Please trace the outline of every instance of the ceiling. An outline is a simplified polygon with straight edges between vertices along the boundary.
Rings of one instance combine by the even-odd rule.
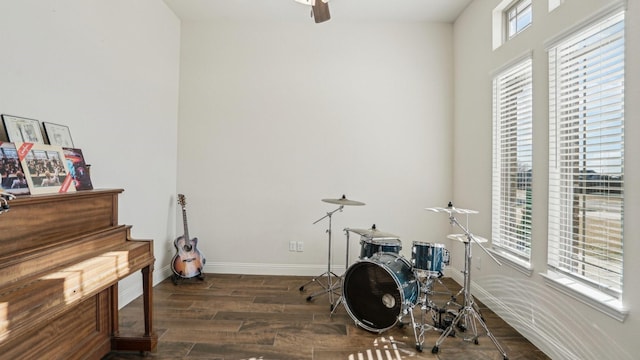
[[[310,16],[310,6],[299,3],[293,0],[163,0],[182,21],[221,20],[237,21],[246,20],[256,21],[303,22],[314,23]],[[331,15],[331,22],[372,21],[418,21],[441,22],[453,22],[458,16],[473,0],[331,0],[329,4]]]

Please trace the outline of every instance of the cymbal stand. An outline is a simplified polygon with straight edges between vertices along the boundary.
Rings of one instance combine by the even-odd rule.
[[[449,217],[451,223],[457,225],[466,235],[468,241],[464,241],[465,251],[464,284],[461,290],[464,296],[464,303],[462,308],[452,322],[441,335],[432,349],[432,353],[437,354],[440,346],[453,330],[454,326],[458,326],[464,329],[470,327],[473,335],[471,338],[465,338],[464,341],[472,341],[478,345],[478,331],[476,321],[483,328],[486,334],[492,341],[498,350],[502,355],[504,360],[509,358],[494,336],[490,331],[480,315],[470,290],[471,282],[471,242],[474,241],[478,245],[495,261],[500,265],[499,261],[489,253],[487,249],[482,246],[469,231],[468,229],[459,223],[455,217],[451,213]],[[460,321],[465,321],[461,327]]]
[[[346,253],[345,270],[345,274],[349,266],[349,233],[350,229],[345,227],[344,231],[346,236]],[[330,316],[331,317],[334,313],[338,306],[345,301],[344,298],[343,294],[341,293],[337,300],[334,307],[332,304],[332,306]],[[340,277],[341,282],[344,275],[344,274]]]
[[[340,285],[340,281],[333,281],[332,276],[340,280],[341,278],[331,271],[331,253],[332,249],[331,245],[332,235],[332,215],[336,212],[343,210],[344,205],[340,205],[337,209],[326,213],[326,215],[312,223],[315,224],[326,218],[329,218],[329,227],[326,231],[328,235],[328,252],[327,271],[315,277],[300,287],[299,290],[303,291],[305,286],[312,283],[316,283],[324,289],[308,296],[306,300],[311,301],[314,297],[329,293],[329,299],[331,306],[331,312],[334,308],[334,292]],[[319,280],[326,277],[326,285],[319,281]]]

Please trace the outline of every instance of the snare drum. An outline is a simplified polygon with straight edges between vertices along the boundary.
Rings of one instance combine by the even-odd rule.
[[[360,255],[360,259],[364,259],[371,258],[375,254],[381,252],[386,252],[390,253],[399,254],[402,248],[400,239],[373,238],[375,239],[362,237],[360,241],[361,249]]]
[[[441,272],[443,268],[443,265],[449,265],[449,251],[445,248],[443,244],[420,242],[414,241],[412,248],[412,264],[415,269],[433,272]]]

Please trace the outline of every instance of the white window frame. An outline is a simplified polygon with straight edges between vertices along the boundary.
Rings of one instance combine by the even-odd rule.
[[[492,187],[492,244],[494,252],[513,266],[530,276],[531,270],[531,235],[532,191],[531,187],[533,158],[533,74],[531,53],[519,59],[494,76],[493,83],[493,146]]]
[[[510,40],[519,34],[531,25],[533,21],[533,11],[532,0],[518,0],[504,10],[503,14],[505,23],[505,39]],[[519,20],[523,19],[523,16],[527,17],[527,13],[529,18],[528,22],[524,24],[519,24]]]
[[[561,291],[600,310],[621,321],[626,317],[627,312],[622,305],[622,261],[624,193],[623,179],[624,163],[624,27],[617,33],[609,34],[604,30],[624,22],[624,11],[617,10],[596,20],[558,41],[548,48],[549,61],[549,175],[548,248],[548,271],[544,275],[548,284]]]
[[[495,50],[529,27],[533,22],[533,0],[503,0],[492,10],[492,44],[493,50]],[[526,26],[525,26],[518,32],[512,36],[509,35],[509,30],[508,11],[526,1],[532,2],[528,9],[531,11],[531,22]]]

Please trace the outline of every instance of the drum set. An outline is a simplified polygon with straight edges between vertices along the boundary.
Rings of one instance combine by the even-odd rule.
[[[344,205],[364,205],[364,203],[348,200],[344,195],[339,199],[324,199],[322,201],[341,205],[340,207],[314,223],[329,217],[329,262],[327,271],[299,288],[301,292],[308,283],[317,282],[324,289],[306,298],[309,302],[316,296],[329,293],[332,315],[341,303],[357,326],[372,332],[381,333],[395,326],[405,326],[404,318],[408,316],[414,333],[417,351],[423,352],[425,330],[433,330],[443,332],[432,349],[432,353],[438,353],[440,346],[447,336],[455,336],[455,326],[462,332],[471,329],[471,337],[463,339],[478,344],[478,325],[482,328],[506,360],[507,355],[487,327],[470,292],[471,242],[476,243],[500,264],[480,243],[488,240],[473,235],[454,217],[459,214],[471,215],[478,211],[455,208],[450,202],[446,208],[425,208],[430,211],[448,213],[450,222],[463,230],[463,234],[452,234],[447,237],[465,243],[465,263],[463,288],[454,296],[441,281],[445,267],[449,265],[450,255],[444,244],[413,241],[410,260],[401,255],[402,243],[398,236],[378,230],[375,224],[367,229],[345,228],[347,248],[346,270],[342,276],[335,275],[331,270],[331,215],[336,211],[341,211]],[[360,253],[357,261],[349,266],[349,234],[360,235]],[[451,299],[442,306],[434,304],[435,284]],[[462,304],[455,302],[458,295],[463,295],[464,300]],[[326,285],[318,281],[327,277]],[[419,316],[414,315],[414,309],[419,310]]]

